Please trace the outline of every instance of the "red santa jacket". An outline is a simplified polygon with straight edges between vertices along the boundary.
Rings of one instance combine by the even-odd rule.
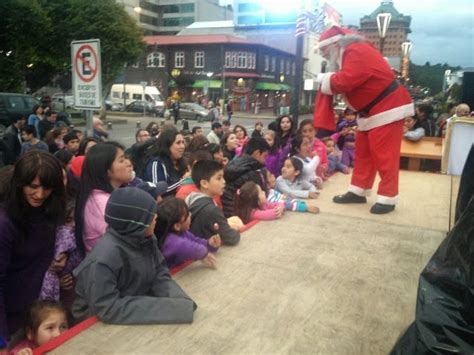
[[[366,42],[353,42],[343,48],[341,71],[322,74],[321,92],[328,95],[342,94],[347,106],[356,111],[361,111],[366,107],[376,98],[395,80],[395,76],[387,62],[377,50],[370,44]],[[396,89],[370,109],[366,117],[358,117],[358,129],[364,131],[388,124],[405,118],[414,114],[413,102],[407,90],[400,84]]]

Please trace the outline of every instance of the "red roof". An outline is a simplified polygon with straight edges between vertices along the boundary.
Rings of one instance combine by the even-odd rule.
[[[248,40],[244,38],[230,35],[215,34],[217,35],[166,35],[148,36],[144,36],[144,42],[148,45],[178,45],[201,44],[235,44],[258,45],[267,47],[287,54],[294,55],[294,54],[285,51],[262,43],[254,42]]]

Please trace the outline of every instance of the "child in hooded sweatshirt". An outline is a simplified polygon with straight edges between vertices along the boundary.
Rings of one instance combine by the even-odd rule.
[[[282,175],[277,178],[276,183],[276,190],[293,198],[317,198],[318,195],[316,187],[311,183],[300,178],[303,170],[303,163],[297,157],[286,158],[282,171]]]
[[[215,224],[218,225],[218,233],[223,243],[227,245],[236,245],[240,240],[240,234],[237,227],[235,229],[230,226],[221,209],[217,207],[212,198],[222,195],[225,185],[223,165],[216,161],[210,160],[203,160],[198,162],[193,166],[192,173],[192,178],[197,187],[199,188],[200,192],[192,192],[185,200],[192,215],[190,229],[193,234],[208,240],[216,233]]]
[[[216,258],[212,253],[217,251],[221,244],[221,240],[218,234],[216,234],[207,240],[196,236],[189,230],[191,222],[191,215],[186,204],[183,200],[173,197],[169,197],[162,201],[158,206],[159,212],[155,229],[155,234],[157,238],[159,247],[164,257],[169,268],[176,266],[188,260],[202,260],[207,267],[216,268]]]
[[[235,214],[246,224],[253,220],[272,220],[281,218],[284,212],[284,207],[282,202],[268,202],[264,191],[254,181],[249,181],[245,183],[237,190],[235,200]]]
[[[279,202],[284,204],[284,209],[288,211],[303,212],[307,212],[316,214],[319,213],[319,208],[315,206],[308,205],[305,201],[291,197],[288,194],[280,192],[276,190],[276,180],[274,175],[267,170],[267,182],[268,186],[267,197],[267,201],[271,203],[274,202]],[[302,163],[298,159],[294,159],[297,161],[296,165],[302,169]],[[285,176],[289,176],[287,172],[285,172]]]
[[[156,324],[191,323],[196,305],[171,277],[163,257],[158,248],[157,240],[153,233],[155,227],[157,207],[156,202],[148,193],[133,187],[126,187],[115,190],[111,195],[105,208],[105,217],[108,227],[98,243],[74,272],[76,279],[76,298],[72,308],[73,316],[80,321],[95,314],[102,322],[114,324]]]

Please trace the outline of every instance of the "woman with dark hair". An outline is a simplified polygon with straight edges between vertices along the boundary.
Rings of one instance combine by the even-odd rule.
[[[236,136],[238,144],[236,151],[237,156],[240,156],[244,150],[245,147],[249,139],[246,129],[244,126],[237,124],[236,126],[235,124],[233,131]]]
[[[236,136],[233,132],[229,132],[225,134],[224,135],[221,140],[221,145],[224,156],[227,160],[226,164],[232,160],[233,160],[236,155],[236,150],[238,146],[238,141]]]
[[[60,272],[66,263],[65,258],[53,262],[55,246],[56,227],[64,222],[65,200],[65,189],[61,164],[54,156],[49,153],[38,150],[33,150],[26,153],[18,160],[13,169],[1,172],[8,175],[1,178],[2,184],[0,198],[0,336],[6,338],[13,334],[22,327],[24,312],[34,300],[38,298],[46,271]]]
[[[167,195],[175,194],[187,169],[183,157],[185,149],[185,143],[183,135],[177,131],[175,127],[170,127],[161,132],[158,138],[154,143],[152,147],[148,150],[143,179],[156,184],[160,181],[165,181],[168,185]]]
[[[68,132],[68,131],[67,127],[57,127],[47,133],[44,140],[46,144],[47,144],[49,148],[49,152],[53,154],[60,150],[62,150],[65,146],[63,139],[64,137]]]
[[[284,115],[277,118],[275,127],[275,131],[279,139],[280,144],[280,148],[286,153],[290,152],[291,146],[291,142],[295,135],[296,128],[291,117],[287,115]]]
[[[93,146],[87,154],[83,164],[78,193],[75,212],[75,226],[76,244],[79,250],[83,252],[90,252],[104,233],[107,226],[105,219],[105,207],[112,191],[130,182],[133,178],[133,167],[129,159],[125,157],[123,146],[115,142],[104,142]]]
[[[86,137],[88,138],[83,138],[80,143],[78,151],[77,156],[82,156],[86,155],[89,150],[95,145],[99,143],[99,140],[93,137]]]

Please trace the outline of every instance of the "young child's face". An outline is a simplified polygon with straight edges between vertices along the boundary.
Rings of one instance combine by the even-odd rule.
[[[282,168],[282,177],[288,180],[293,181],[294,181],[299,174],[299,173],[294,167],[290,159],[286,159],[284,164]]]
[[[222,151],[223,150],[219,150],[219,151],[213,154],[213,158],[216,162],[217,161],[222,164],[224,163],[224,155]]]
[[[314,139],[316,133],[315,129],[312,124],[306,124],[306,125],[302,127],[302,131],[301,132],[303,136],[311,140]]]
[[[201,129],[197,129],[193,135],[193,137],[195,137],[203,135],[203,130]]]
[[[267,179],[267,184],[270,188],[274,189],[276,185],[276,179],[274,175],[270,172],[268,170],[266,175]]]
[[[263,125],[262,124],[258,124],[255,126],[255,130],[259,131],[260,133],[262,131],[263,127]]]
[[[326,147],[327,153],[332,153],[334,150],[334,141],[330,140],[329,139],[326,143]]]
[[[72,153],[75,154],[78,152],[80,142],[79,139],[73,139],[69,141],[66,146],[66,149]]]
[[[416,122],[414,118],[410,116],[411,117],[406,117],[405,120],[404,124],[405,126],[408,130],[412,129]]]
[[[227,149],[233,151],[231,150],[235,150],[237,148],[238,144],[237,136],[234,134],[230,134],[227,140],[226,145]]]
[[[223,194],[225,186],[224,174],[224,170],[220,170],[213,175],[207,183],[207,190],[210,196],[219,196]]]
[[[28,333],[28,339],[34,343],[39,346],[47,342],[65,332],[68,328],[68,324],[66,316],[63,312],[55,311],[50,313],[43,321],[38,328],[36,334]]]
[[[355,113],[351,112],[349,112],[344,115],[344,119],[349,122],[353,122],[356,118],[356,117]]]
[[[284,117],[280,122],[280,128],[282,132],[289,132],[291,130],[292,126],[292,122],[288,117]]]
[[[309,139],[307,138],[303,138],[303,140],[299,148],[299,154],[304,157],[309,157],[311,153],[311,144]]]
[[[267,142],[270,147],[273,147],[274,143],[274,136],[272,134],[268,134],[268,133],[264,135],[264,138]]]
[[[257,185],[258,195],[259,206],[262,207],[260,206],[266,205],[264,204],[268,202],[267,201],[265,193],[261,188],[259,185]]]

